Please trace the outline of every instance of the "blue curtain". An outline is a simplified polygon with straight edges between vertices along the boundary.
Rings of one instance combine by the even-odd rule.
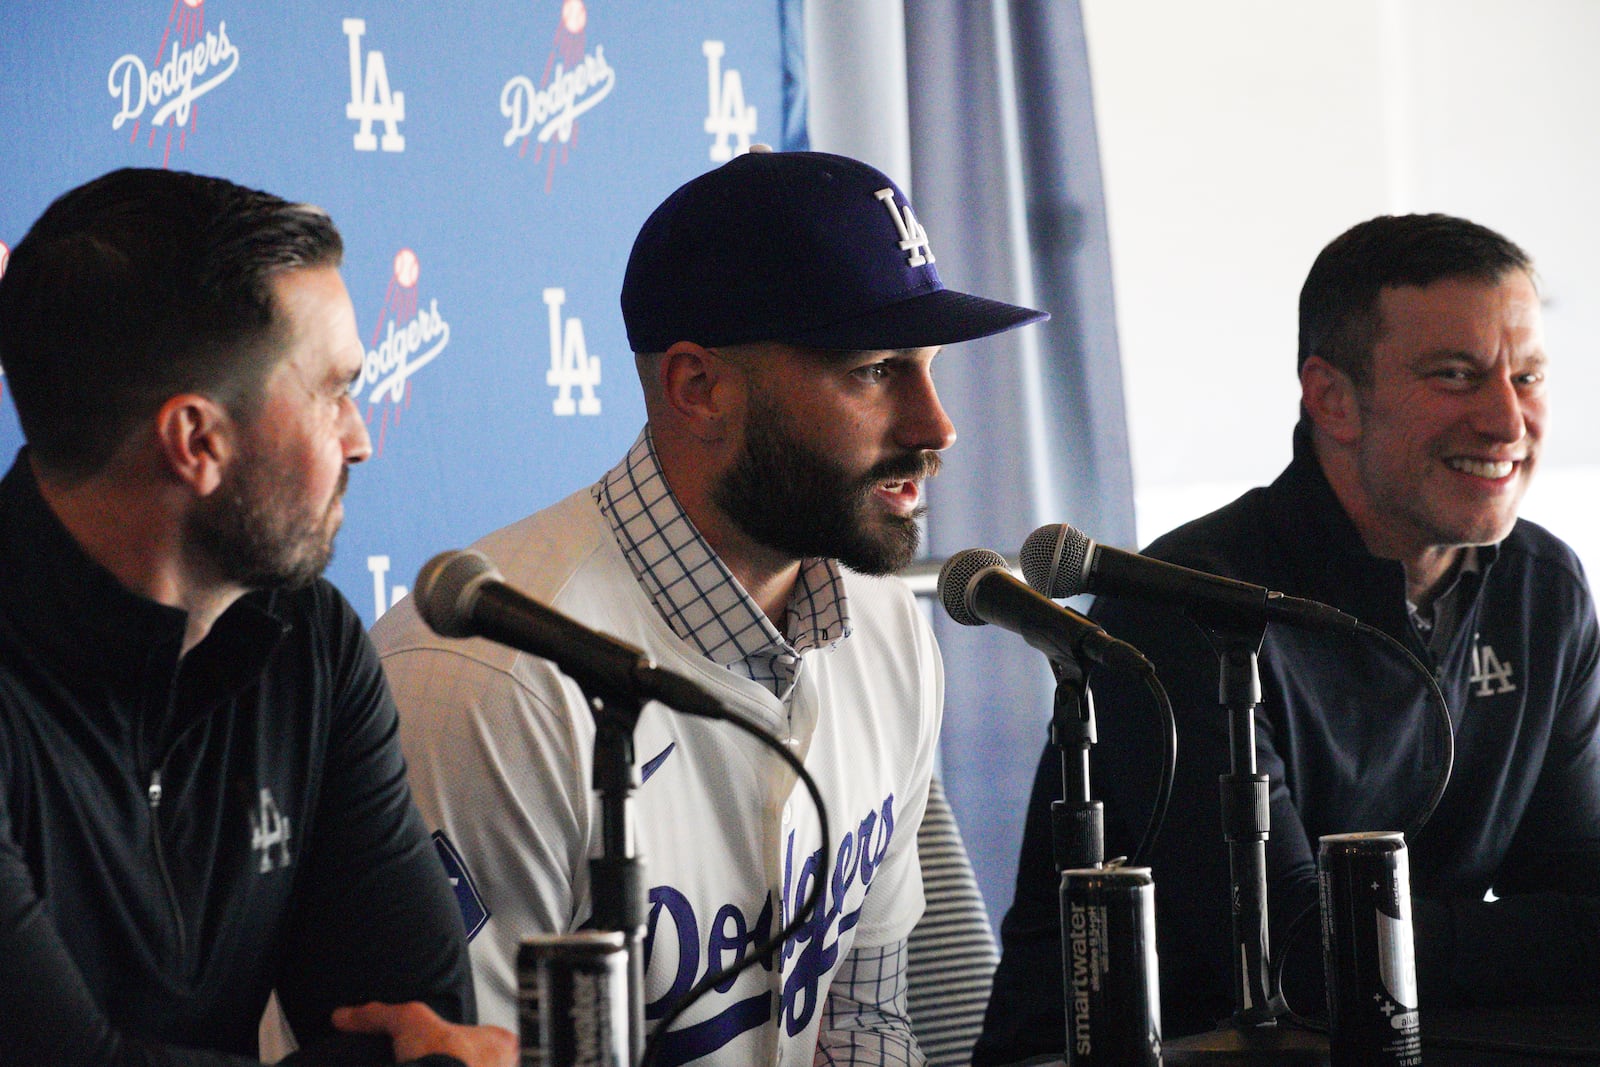
[[[1044,307],[1054,318],[1042,326],[960,346],[940,360],[936,379],[961,438],[930,490],[929,544],[936,557],[978,545],[1015,555],[1029,531],[1045,521],[1066,521],[1106,544],[1134,545],[1132,482],[1114,314],[1107,233],[1081,9],[1075,0],[1027,0],[978,5],[964,0],[918,0],[905,8],[914,198],[947,285]],[[1012,897],[1024,809],[1039,752],[1047,737],[1053,685],[1044,658],[1009,633],[960,627],[935,612],[948,678],[943,750],[944,779],[996,925]]]

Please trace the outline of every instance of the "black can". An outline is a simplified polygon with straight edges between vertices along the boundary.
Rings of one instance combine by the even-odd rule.
[[[1395,832],[1370,832],[1321,836],[1319,854],[1319,880],[1325,968],[1329,1009],[1332,1065],[1414,1067],[1422,1062],[1407,849],[1402,834]]]
[[[522,940],[517,959],[518,1011],[522,1067],[629,1067],[627,956],[622,932],[581,931],[569,934],[535,936]]]
[[[1062,871],[1060,897],[1066,1008],[1066,1062],[1073,1067],[1120,1065],[1152,1067],[1161,1063],[1159,987],[1155,929],[1155,888],[1148,868],[1115,867],[1100,869],[1079,869]]]

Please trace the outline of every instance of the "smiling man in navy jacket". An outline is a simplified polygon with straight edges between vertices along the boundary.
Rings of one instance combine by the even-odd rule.
[[[1338,238],[1319,255],[1301,292],[1299,364],[1303,406],[1291,464],[1278,480],[1154,542],[1149,555],[1331,604],[1396,637],[1435,671],[1455,720],[1455,775],[1430,822],[1410,844],[1422,1015],[1436,1007],[1594,998],[1600,990],[1600,644],[1589,586],[1570,548],[1516,514],[1540,452],[1546,413],[1546,365],[1539,300],[1527,255],[1500,235],[1462,219],[1425,215],[1370,219]],[[1401,830],[1416,816],[1440,772],[1444,741],[1420,679],[1399,654],[1370,640],[1269,628],[1260,657],[1263,697],[1257,720],[1259,770],[1271,777],[1268,877],[1274,953],[1286,956],[1291,1003],[1319,1015],[1321,956],[1314,931],[1288,945],[1284,926],[1317,897],[1315,855],[1319,835],[1358,830]],[[1207,1029],[1231,1013],[1229,875],[1216,780],[1228,769],[1227,718],[1217,704],[1217,662],[1197,627],[1175,613],[1101,597],[1094,615],[1109,631],[1141,648],[1157,666],[1179,719],[1178,773],[1164,830],[1153,853],[1165,1036]],[[976,1063],[1003,1063],[1064,1047],[1061,982],[1060,936],[1048,804],[1061,793],[1059,763],[1051,750],[1041,763],[1030,806],[1015,901],[1003,924],[1003,954]],[[1161,736],[1142,696],[1109,672],[1095,681],[1100,742],[1094,752],[1095,794],[1105,801],[1107,856],[1132,852],[1153,804]]]

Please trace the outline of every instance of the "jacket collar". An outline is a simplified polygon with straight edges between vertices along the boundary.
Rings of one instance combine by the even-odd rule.
[[[133,593],[84,552],[41,495],[24,447],[0,484],[0,557],[8,561],[0,573],[0,642],[14,646],[23,659],[47,661],[70,684],[88,684],[114,692],[142,684],[175,687],[188,613]],[[287,628],[271,609],[275,598],[272,593],[252,593],[236,602],[217,621],[208,635],[184,660],[187,688],[208,691],[210,699],[231,693],[256,676]],[[202,692],[194,693],[204,704],[213,702]]]
[[[1305,588],[1283,592],[1328,602],[1416,648],[1421,646],[1409,621],[1404,570],[1399,561],[1377,558],[1367,548],[1354,523],[1338,499],[1317,458],[1308,425],[1303,420],[1295,427],[1293,460],[1267,490],[1268,520],[1295,558],[1309,558],[1309,563],[1298,576]],[[1479,582],[1498,556],[1499,545],[1479,547],[1477,558]]]

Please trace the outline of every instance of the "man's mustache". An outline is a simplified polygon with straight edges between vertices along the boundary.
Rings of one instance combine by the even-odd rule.
[[[886,481],[927,479],[936,476],[942,467],[942,458],[938,452],[922,451],[884,460],[870,469],[864,480],[868,483],[875,484]]]

